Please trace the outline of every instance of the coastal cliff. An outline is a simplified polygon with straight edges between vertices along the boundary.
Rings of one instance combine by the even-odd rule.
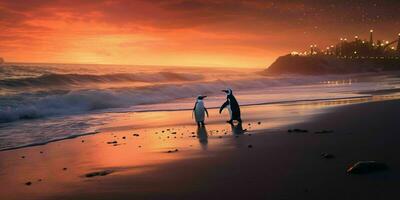
[[[400,70],[400,59],[392,58],[394,59],[380,58],[339,58],[332,56],[302,56],[292,55],[288,54],[290,55],[281,56],[264,71],[268,74],[302,74],[306,75],[329,74],[344,74],[351,73],[374,72],[396,70]]]

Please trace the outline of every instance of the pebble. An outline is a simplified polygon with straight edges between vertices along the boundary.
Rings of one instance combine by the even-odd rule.
[[[250,143],[248,146],[248,148],[252,148],[253,147]]]
[[[29,181],[30,182],[26,182],[25,185],[29,186],[33,183]]]
[[[325,153],[323,153],[321,154],[322,158],[329,159],[331,159],[335,157],[333,154]]]
[[[374,161],[359,161],[353,165],[349,168],[347,169],[347,173],[352,174],[365,174],[374,172],[381,171],[388,169],[388,167],[385,163]]]
[[[85,174],[85,177],[89,178],[97,176],[105,176],[112,173],[114,171],[110,170],[105,170],[103,171],[93,172]]]

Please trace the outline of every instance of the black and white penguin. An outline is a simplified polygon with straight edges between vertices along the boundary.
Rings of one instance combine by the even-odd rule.
[[[240,124],[242,122],[241,117],[240,111],[240,107],[235,97],[233,96],[231,88],[226,90],[221,90],[227,94],[227,99],[225,103],[220,107],[219,113],[221,113],[224,108],[227,107],[230,115],[230,120],[226,122],[231,123],[233,123],[233,120],[237,120]]]
[[[202,125],[203,126],[204,126],[204,122],[205,114],[207,114],[207,118],[209,116],[208,112],[204,104],[203,99],[207,97],[199,95],[196,100],[193,110],[193,112],[195,116],[195,120],[198,126]]]

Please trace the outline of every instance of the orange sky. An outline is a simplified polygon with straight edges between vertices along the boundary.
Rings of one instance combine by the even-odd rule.
[[[236,67],[266,67],[278,56],[296,50],[304,50],[312,43],[327,45],[336,41],[338,37],[343,36],[351,38],[355,35],[366,37],[370,28],[381,30],[375,32],[385,39],[391,39],[396,37],[399,25],[399,4],[395,2],[387,3],[359,1],[344,1],[338,5],[335,0],[321,3],[317,1],[271,1],[197,0],[190,1],[180,0],[97,0],[78,1],[66,0],[0,0],[0,57],[4,57],[7,61],[22,62],[83,63],[96,63],[154,65],[213,66]]]

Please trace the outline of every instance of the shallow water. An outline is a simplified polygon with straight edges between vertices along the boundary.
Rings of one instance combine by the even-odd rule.
[[[225,96],[220,89],[232,88],[236,97],[241,105],[271,104],[313,100],[363,97],[370,96],[369,91],[389,90],[398,88],[399,80],[396,74],[361,75],[299,76],[286,75],[282,76],[264,76],[261,69],[226,69],[196,68],[127,66],[85,65],[23,64],[9,64],[0,66],[0,149],[6,149],[68,138],[97,131],[110,126],[115,119],[133,115],[139,115],[138,112],[152,112],[146,114],[147,118],[157,118],[160,112],[153,111],[172,111],[189,110],[193,107],[194,99],[198,94],[207,95],[205,103],[208,108],[217,108],[225,101]],[[180,121],[191,122],[190,116],[186,116]],[[217,115],[215,120],[225,120]],[[143,125],[133,122],[138,128]],[[247,120],[253,116],[246,116]]]

